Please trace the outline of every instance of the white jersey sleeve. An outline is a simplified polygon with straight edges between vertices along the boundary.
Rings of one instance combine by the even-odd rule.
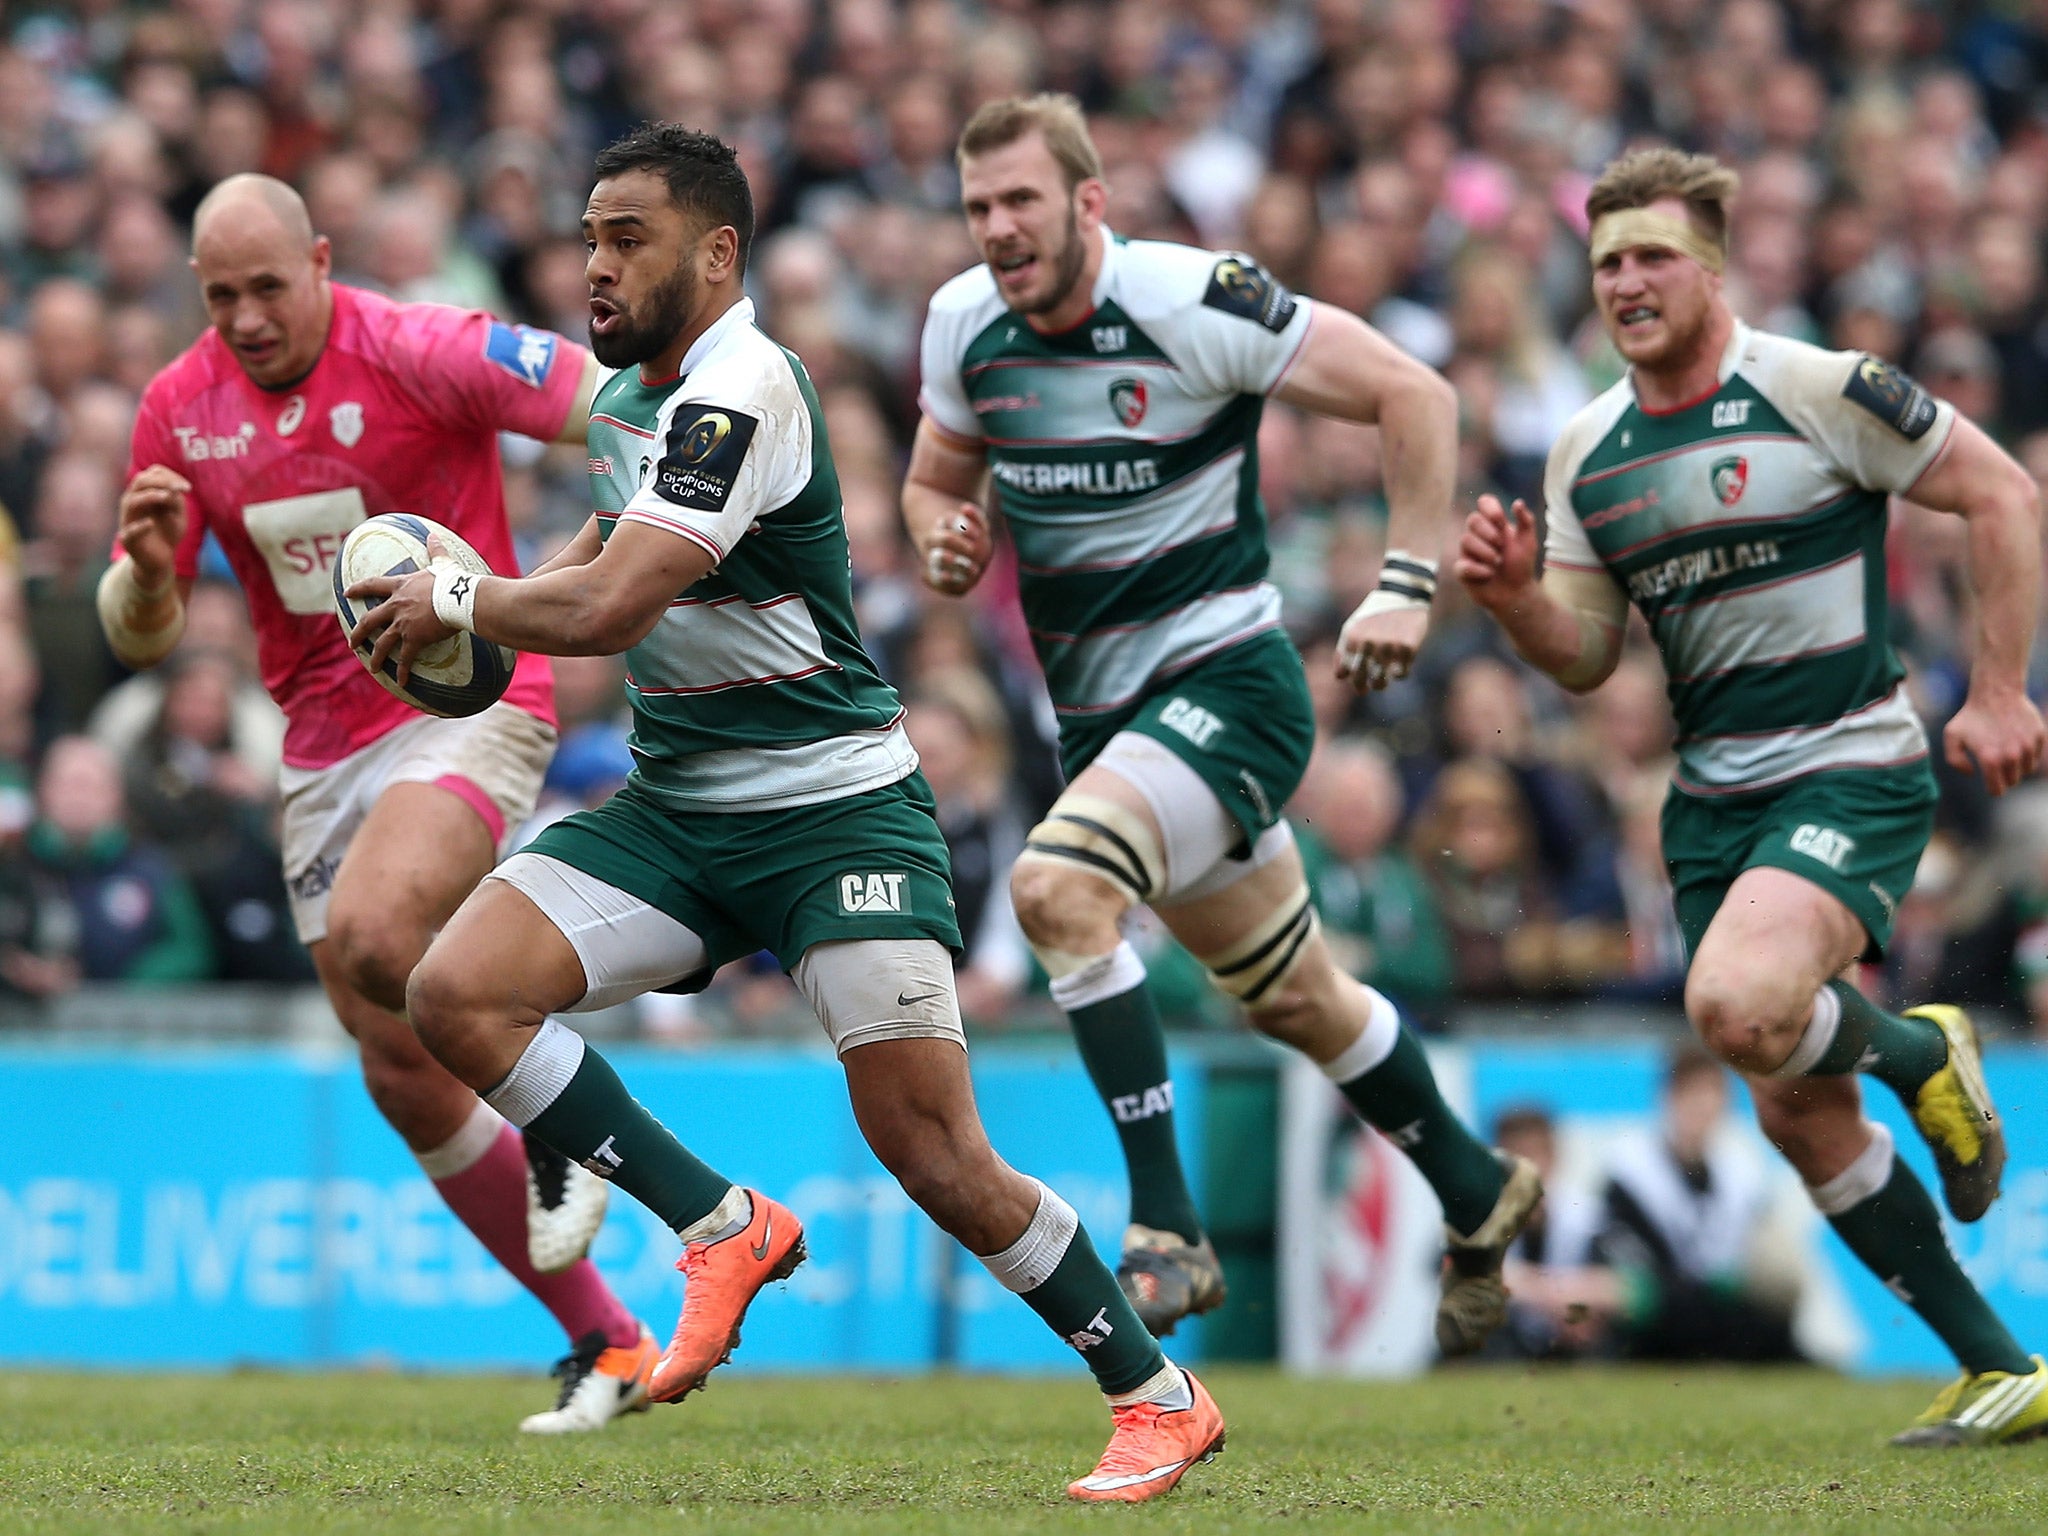
[[[1856,486],[1896,493],[1906,493],[1942,452],[1956,423],[1955,411],[1896,368],[1867,354],[1829,351],[1762,332],[1753,334],[1751,355],[1744,359],[1744,370],[1765,397]]]
[[[664,406],[660,427],[662,455],[620,516],[620,520],[644,523],[693,540],[722,560],[757,521],[792,500],[811,479],[813,436],[810,414],[790,363],[772,343],[752,335],[697,368],[676,398]]]
[[[1572,504],[1571,491],[1582,466],[1632,400],[1627,380],[1623,380],[1573,414],[1547,455],[1543,486],[1545,526],[1544,567],[1603,572],[1607,569],[1594,548]]]
[[[979,443],[984,435],[967,395],[961,367],[968,349],[984,328],[1004,308],[986,266],[977,266],[955,277],[939,289],[930,302],[920,345],[921,380],[918,401],[921,413],[949,436]]]
[[[1218,395],[1267,395],[1276,389],[1299,354],[1313,320],[1313,305],[1297,297],[1245,254],[1214,252],[1160,242],[1132,241],[1117,252],[1113,292],[1119,304],[1199,388]]]

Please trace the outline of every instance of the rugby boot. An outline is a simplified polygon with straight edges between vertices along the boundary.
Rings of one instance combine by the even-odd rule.
[[[572,1266],[586,1255],[607,1213],[607,1183],[532,1136],[524,1136],[527,1169],[527,1232],[530,1263],[540,1273],[556,1273]]]
[[[1997,1371],[1963,1375],[1947,1386],[1907,1429],[1892,1438],[1891,1445],[1910,1448],[1976,1446],[2016,1443],[2048,1434],[2048,1363],[2036,1354],[2032,1371],[2023,1375]]]
[[[647,1387],[661,1350],[650,1331],[643,1325],[633,1346],[611,1347],[602,1331],[585,1334],[551,1372],[562,1383],[554,1409],[530,1415],[520,1423],[521,1431],[536,1434],[559,1434],[597,1431],[624,1414],[648,1410]]]
[[[1224,1276],[1211,1243],[1206,1239],[1189,1245],[1180,1235],[1132,1223],[1124,1234],[1122,1255],[1116,1273],[1118,1285],[1147,1329],[1156,1339],[1170,1335],[1183,1317],[1212,1311],[1227,1298]]]
[[[1935,1157],[1947,1206],[1958,1222],[1976,1222],[1999,1196],[2006,1151],[2001,1121],[1984,1079],[1976,1031],[1965,1011],[1950,1005],[1927,1005],[1906,1010],[1906,1017],[1927,1019],[1940,1028],[1948,1043],[1948,1062],[1921,1085],[1910,1108],[1913,1120]]]
[[[1103,1455],[1091,1474],[1070,1484],[1067,1491],[1072,1499],[1095,1502],[1141,1502],[1170,1491],[1194,1464],[1211,1460],[1225,1447],[1225,1422],[1213,1399],[1191,1372],[1183,1371],[1184,1389],[1168,1399],[1111,1409],[1115,1428]]]
[[[1537,1211],[1544,1193],[1538,1170],[1529,1160],[1496,1151],[1508,1168],[1508,1177],[1492,1211],[1471,1235],[1461,1235],[1446,1226],[1446,1251],[1434,1333],[1441,1353],[1448,1358],[1476,1352],[1507,1317],[1508,1291],[1501,1277],[1507,1249]]]
[[[688,1243],[676,1266],[685,1276],[685,1298],[674,1336],[655,1368],[647,1395],[655,1402],[673,1402],[702,1387],[711,1370],[727,1360],[740,1341],[740,1327],[752,1299],[767,1284],[787,1278],[807,1257],[802,1228],[791,1210],[750,1188],[751,1212],[708,1240]]]

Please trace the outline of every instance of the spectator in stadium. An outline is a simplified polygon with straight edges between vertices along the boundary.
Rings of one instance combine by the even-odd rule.
[[[1625,970],[1627,941],[1618,924],[1596,919],[1566,919],[1542,878],[1533,817],[1516,780],[1502,764],[1488,757],[1455,760],[1439,773],[1414,821],[1409,847],[1447,927],[1460,999],[1499,1001],[1579,989]]]
[[[938,821],[951,855],[953,892],[966,953],[955,969],[962,1016],[975,1023],[1001,1025],[1020,995],[1031,972],[1031,957],[1010,905],[1007,872],[1023,848],[1025,824],[1009,787],[1009,737],[999,697],[977,671],[952,669],[926,677],[906,703],[906,727],[936,801]]]
[[[1554,1359],[1610,1355],[1615,1352],[1614,1323],[1626,1300],[1622,1277],[1593,1256],[1601,1210],[1586,1190],[1568,1187],[1558,1180],[1558,1132],[1549,1112],[1540,1106],[1524,1105],[1505,1109],[1495,1118],[1491,1142],[1503,1150],[1530,1159],[1541,1172],[1547,1193],[1543,1208],[1512,1244],[1504,1273],[1510,1290],[1508,1324],[1489,1346],[1489,1354],[1501,1358]]]
[[[224,651],[199,649],[181,654],[163,667],[159,712],[124,769],[131,827],[143,840],[159,848],[190,885],[208,923],[220,979],[312,982],[312,962],[292,930],[274,835],[275,775],[253,766],[234,747],[236,692],[241,678],[234,659]]]
[[[127,829],[119,768],[110,753],[87,737],[67,736],[52,742],[37,782],[37,815],[22,844],[8,852],[1,878],[0,978],[21,995],[45,999],[68,991],[83,981],[161,984],[204,980],[213,972],[213,954],[205,918],[189,887],[159,850],[133,838]]]
[[[1371,737],[1343,736],[1320,744],[1298,795],[1297,837],[1334,960],[1349,973],[1388,995],[1406,1013],[1428,1023],[1439,1020],[1453,985],[1452,948],[1433,893],[1395,839],[1405,811],[1404,794],[1390,754]]]
[[[1760,1154],[1727,1136],[1727,1069],[1706,1050],[1689,1044],[1672,1056],[1666,1072],[1656,1133],[1625,1138],[1609,1151],[1600,1229],[1592,1250],[1622,1276],[1626,1300],[1620,1326],[1626,1352],[1637,1359],[1783,1361],[1801,1358],[1790,1329],[1796,1292],[1787,1293],[1781,1277],[1791,1271],[1769,1248],[1778,1239],[1769,1221],[1770,1195]]]
[[[95,705],[121,674],[100,630],[95,600],[96,583],[106,567],[114,529],[115,470],[104,461],[79,454],[64,454],[51,461],[42,474],[33,523],[33,536],[22,548],[28,627],[42,670],[43,690],[38,712],[52,733],[80,730]]]

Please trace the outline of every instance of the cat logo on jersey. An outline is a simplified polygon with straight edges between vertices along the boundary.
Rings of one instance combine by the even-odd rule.
[[[1284,331],[1295,314],[1297,301],[1292,293],[1268,275],[1249,257],[1225,256],[1218,261],[1202,300],[1204,305],[1257,322],[1276,334]]]
[[[1114,379],[1109,386],[1109,399],[1113,410],[1120,421],[1127,428],[1135,428],[1145,416],[1148,406],[1148,391],[1144,380],[1128,377]]]
[[[1732,507],[1740,500],[1745,491],[1749,468],[1747,458],[1739,456],[1732,456],[1715,462],[1710,469],[1711,483],[1715,496],[1724,507]]]

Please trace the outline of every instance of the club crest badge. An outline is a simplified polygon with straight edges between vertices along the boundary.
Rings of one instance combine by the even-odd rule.
[[[1109,399],[1113,410],[1121,423],[1127,428],[1135,428],[1143,419],[1148,409],[1148,390],[1144,380],[1122,376],[1109,384]]]
[[[1746,457],[1733,456],[1714,462],[1710,471],[1712,488],[1719,502],[1725,507],[1733,506],[1740,500],[1746,488],[1749,466]]]
[[[333,407],[329,414],[331,434],[343,448],[353,448],[361,439],[364,433],[364,408],[358,401],[345,401]]]

